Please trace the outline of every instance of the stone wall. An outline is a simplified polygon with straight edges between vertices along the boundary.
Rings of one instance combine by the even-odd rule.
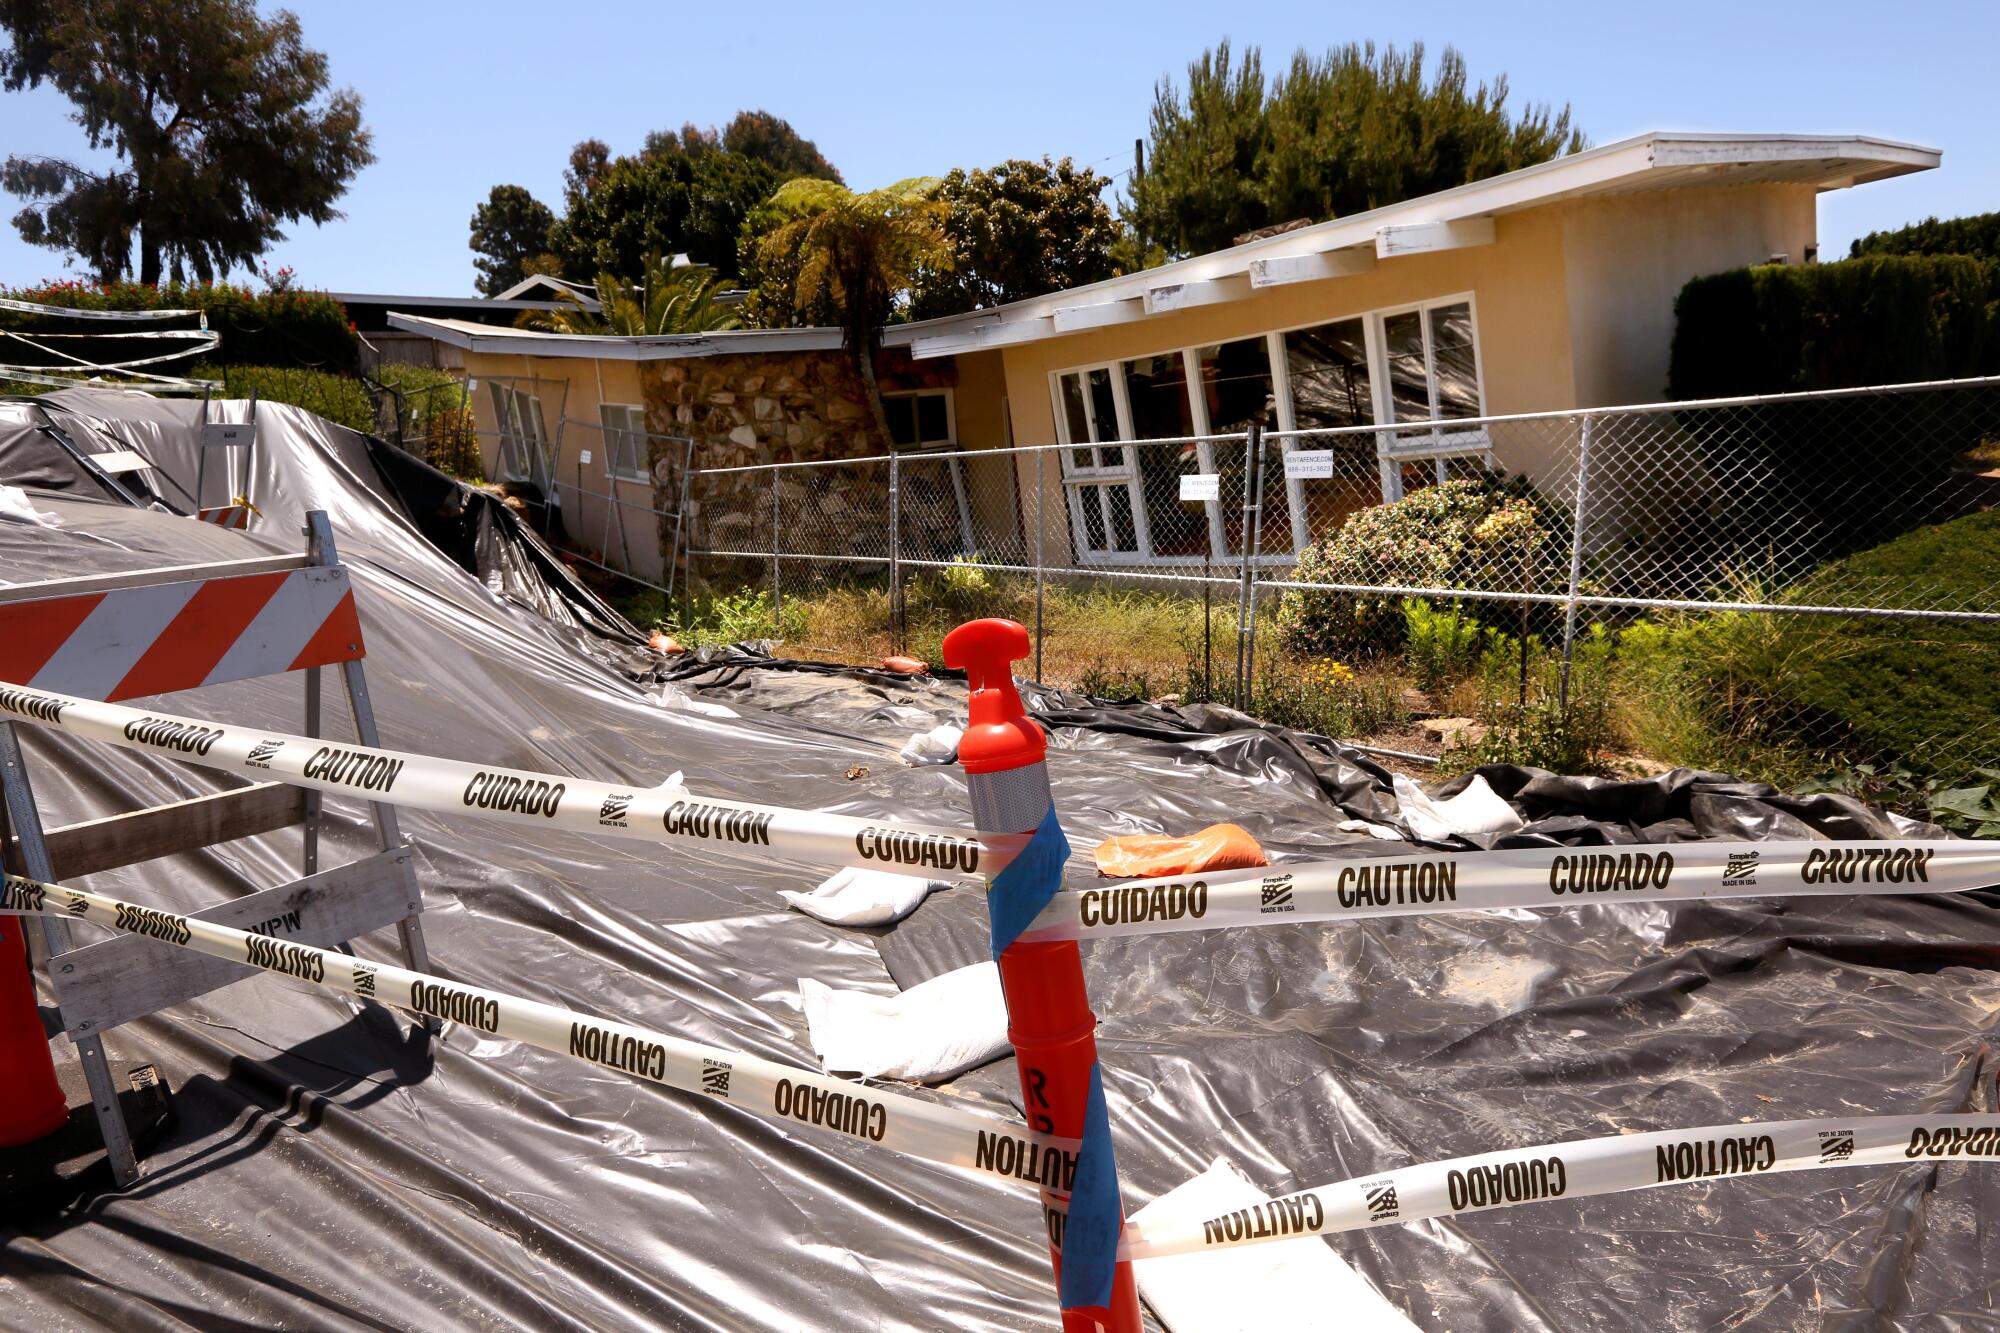
[[[879,456],[889,451],[874,425],[862,382],[843,352],[833,351],[715,356],[646,362],[639,367],[650,434],[692,438],[694,472],[688,488],[688,544],[697,549],[771,550],[773,496],[770,472],[707,476],[707,470],[782,462]],[[776,504],[783,550],[823,554],[885,554],[888,469],[879,464],[858,464],[851,468],[804,469],[780,475]],[[959,519],[955,501],[936,498],[924,487],[905,517],[905,541],[915,536],[929,546],[955,542]],[[956,376],[950,362],[914,362],[896,350],[883,355],[879,377],[884,392],[952,386]],[[650,448],[655,508],[671,513],[681,501],[683,446],[657,439]],[[755,580],[753,564],[736,571],[720,561],[705,560],[693,572],[704,581],[721,584]],[[672,541],[671,523],[661,522],[662,552]]]

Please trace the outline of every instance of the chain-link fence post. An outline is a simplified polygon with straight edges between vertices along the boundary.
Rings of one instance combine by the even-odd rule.
[[[900,653],[903,647],[902,624],[902,595],[900,561],[900,536],[899,455],[892,449],[888,456],[889,582],[889,608],[891,653]]]
[[[1046,496],[1044,479],[1046,450],[1037,450],[1035,454],[1036,467],[1035,512],[1036,533],[1035,552],[1035,598],[1034,677],[1038,685],[1043,683],[1044,619],[1046,520]]]
[[[1255,526],[1245,539],[1250,551],[1249,596],[1247,610],[1247,636],[1244,640],[1244,683],[1246,704],[1255,696],[1255,641],[1258,594],[1257,571],[1261,558],[1262,516],[1265,488],[1266,455],[1261,426],[1253,423],[1249,428],[1254,450],[1254,507],[1257,517]]]
[[[1587,503],[1589,498],[1589,476],[1594,417],[1588,413],[1582,417],[1572,518],[1572,537],[1567,585],[1558,702],[1560,715],[1567,717],[1581,572]]]
[[[774,631],[781,622],[782,602],[780,539],[780,471],[774,466],[771,471],[771,575]]]
[[[1245,442],[1243,485],[1242,527],[1238,539],[1240,556],[1236,669],[1233,706],[1240,710],[1246,707],[1247,663],[1249,640],[1254,631],[1253,621],[1254,609],[1252,534],[1260,528],[1261,477],[1257,462],[1261,458],[1262,433],[1260,424],[1253,422],[1248,429]]]

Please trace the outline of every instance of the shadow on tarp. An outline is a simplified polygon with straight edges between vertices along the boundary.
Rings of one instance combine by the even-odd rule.
[[[109,1205],[133,1203],[198,1183],[204,1175],[263,1153],[281,1132],[311,1134],[320,1129],[329,1114],[352,1115],[429,1077],[435,1068],[432,1044],[423,1028],[378,1005],[360,1004],[347,1022],[263,1060],[231,1055],[225,1075],[194,1074],[172,1089],[172,1119],[165,1133],[149,1146],[141,1179],[126,1190],[115,1190],[103,1163],[76,1180],[77,1192],[67,1197],[40,1191],[31,1209],[0,1205],[0,1224],[43,1239],[72,1226],[99,1220]],[[122,1033],[106,1039],[118,1045],[130,1045]]]

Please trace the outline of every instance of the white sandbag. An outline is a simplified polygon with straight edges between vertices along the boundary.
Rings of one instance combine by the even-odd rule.
[[[899,752],[899,757],[906,763],[913,765],[944,765],[956,762],[958,745],[963,735],[963,727],[950,723],[943,723],[925,732],[914,734]]]
[[[933,889],[948,887],[949,881],[849,866],[838,871],[809,892],[780,890],[780,895],[795,908],[827,924],[851,926],[875,926],[892,924],[909,915]]]
[[[798,983],[812,1043],[826,1071],[919,1082],[941,1081],[1004,1055],[1008,1049],[1006,1009],[996,964],[986,962],[940,975],[892,997],[836,990],[807,977]]]
[[[1260,1333],[1279,1327],[1290,1333],[1416,1333],[1416,1326],[1318,1237],[1134,1261],[1134,1275],[1142,1297],[1170,1333]],[[1198,1222],[1270,1199],[1220,1157],[1206,1171],[1140,1209],[1133,1220]]]
[[[0,485],[0,517],[52,528],[61,526],[61,517],[55,513],[36,510],[25,491],[19,487]]]
[[[1411,779],[1398,773],[1394,777],[1394,790],[1404,822],[1414,837],[1426,841],[1445,841],[1454,836],[1469,834],[1494,835],[1521,829],[1526,821],[1490,787],[1483,776],[1475,775],[1463,791],[1442,802],[1429,796]]]
[[[1391,826],[1360,819],[1348,819],[1335,826],[1340,831],[1354,833],[1363,833],[1378,840],[1406,841],[1405,835],[1399,830]]]

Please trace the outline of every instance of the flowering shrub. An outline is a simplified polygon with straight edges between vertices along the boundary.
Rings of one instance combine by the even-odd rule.
[[[83,280],[68,280],[18,288],[0,287],[0,296],[19,301],[75,309],[108,310],[196,309],[206,314],[209,329],[221,333],[222,343],[204,358],[212,364],[288,366],[351,374],[358,370],[358,337],[342,305],[325,293],[297,288],[291,268],[263,272],[264,290],[230,283],[148,285],[132,282],[101,283]],[[0,310],[0,328],[27,332],[50,325],[52,317]],[[117,350],[137,348],[138,342],[92,344],[98,360],[110,362],[158,351],[157,344],[137,353]],[[88,331],[100,334],[114,332],[113,326],[97,325]]]
[[[1293,579],[1300,582],[1448,588],[1497,585],[1515,570],[1527,570],[1541,525],[1534,500],[1506,494],[1478,480],[1453,480],[1421,489],[1396,502],[1357,511],[1331,537],[1322,537],[1300,553]],[[1301,656],[1330,653],[1372,655],[1397,651],[1406,633],[1400,597],[1295,589],[1283,593],[1275,614],[1281,642],[1289,652]]]

